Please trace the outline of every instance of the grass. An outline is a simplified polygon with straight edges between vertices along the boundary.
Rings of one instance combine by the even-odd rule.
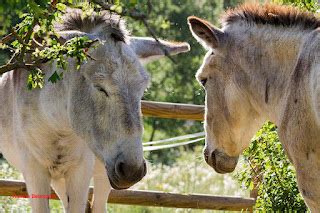
[[[237,181],[232,174],[226,175],[221,175],[216,173],[203,161],[202,156],[201,147],[197,146],[194,150],[184,151],[181,150],[180,155],[172,165],[155,164],[149,163],[148,169],[148,173],[142,181],[132,187],[132,189],[151,190],[168,192],[189,194],[192,193],[202,194],[221,195],[248,197],[248,192],[241,189]],[[122,205],[108,204],[108,212],[113,213],[165,213],[196,212],[194,213],[223,212],[221,211],[199,210],[166,208],[158,207],[149,207]],[[0,212],[31,212],[27,199],[18,199],[0,196]],[[21,174],[11,167],[3,160],[0,165],[0,178],[5,179],[22,179]],[[50,201],[50,206],[53,212],[62,212],[59,201]]]

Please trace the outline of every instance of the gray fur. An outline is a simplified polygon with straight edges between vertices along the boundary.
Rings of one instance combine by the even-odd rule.
[[[88,52],[95,60],[89,60],[82,65],[79,71],[75,70],[75,62],[68,58],[68,67],[64,74],[64,79],[54,84],[48,82],[48,79],[54,71],[62,72],[57,67],[55,62],[43,64],[42,68],[46,75],[46,86],[42,89],[28,90],[26,84],[29,71],[20,69],[11,71],[2,75],[0,82],[0,149],[6,159],[22,173],[25,179],[29,195],[33,194],[46,195],[50,193],[50,182],[62,201],[67,212],[77,213],[85,211],[90,180],[93,175],[95,186],[93,208],[95,212],[105,212],[105,205],[111,186],[118,189],[128,188],[139,180],[145,175],[146,169],[141,140],[143,128],[141,117],[140,101],[149,81],[149,77],[139,61],[137,53],[144,56],[143,60],[159,55],[163,55],[157,42],[149,38],[129,38],[125,42],[126,32],[118,25],[114,25],[114,19],[108,19],[108,15],[90,17],[81,22],[78,10],[69,14],[57,32],[66,40],[76,36],[90,35],[98,39],[96,47]],[[49,212],[48,199],[30,199],[33,212]],[[177,54],[189,50],[189,45],[185,43],[178,44],[167,42],[163,46],[171,53]],[[155,50],[150,52],[150,46]]]
[[[78,9],[74,9],[68,8],[65,13],[61,18],[62,22],[55,23],[55,29],[59,31],[67,31],[74,30],[87,33],[89,34],[94,33],[98,34],[103,37],[108,38],[112,38],[116,41],[126,41],[128,37],[128,30],[126,29],[125,22],[119,15],[105,11],[101,11],[100,13],[94,12],[90,14],[83,14],[82,10]]]

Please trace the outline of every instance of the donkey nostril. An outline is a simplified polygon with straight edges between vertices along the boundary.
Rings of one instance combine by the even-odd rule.
[[[208,151],[206,148],[204,151],[204,156],[205,160],[209,165],[209,156]]]
[[[215,168],[216,168],[216,155],[215,154],[216,150],[214,151],[213,151],[211,155],[212,167]]]
[[[205,161],[208,163],[209,161],[209,156],[206,154],[204,154]]]
[[[147,172],[147,166],[145,161],[144,160],[143,169],[143,175],[141,176],[145,176]]]
[[[139,181],[146,175],[147,170],[147,166],[145,161],[139,163],[135,163],[131,161],[127,162],[122,159],[119,159],[116,163],[114,169],[114,173],[115,171],[114,179],[118,182],[116,183],[120,186],[121,184],[126,187],[130,186]]]
[[[119,162],[117,166],[117,169],[116,169],[119,176],[123,177],[124,175],[125,177],[125,164],[123,162]]]

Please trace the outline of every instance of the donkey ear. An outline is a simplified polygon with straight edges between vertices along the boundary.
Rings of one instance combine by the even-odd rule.
[[[85,36],[89,38],[90,40],[94,40],[98,41],[99,39],[98,40],[97,36],[87,33],[74,30],[70,30],[66,31],[58,31],[57,34],[59,37],[59,41],[60,43],[64,43],[69,40],[75,37],[81,37]]]
[[[212,25],[207,21],[194,16],[190,16],[189,18],[188,16],[188,23],[191,31],[194,37],[200,42],[205,44],[204,46],[210,47],[211,48],[215,48],[219,47],[220,43],[219,43],[223,37],[224,33],[223,31],[217,28]]]
[[[159,38],[159,40],[161,44],[158,43],[155,39],[147,37],[130,37],[130,42],[129,44],[131,48],[137,55],[142,63],[147,63],[153,60],[155,60],[164,56],[165,56],[165,50],[168,54],[173,55],[175,55],[181,53],[190,51],[190,46],[188,43],[184,42],[172,42],[161,40]]]

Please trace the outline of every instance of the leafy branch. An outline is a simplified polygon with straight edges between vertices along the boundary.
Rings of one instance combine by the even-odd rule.
[[[270,122],[267,122],[257,133],[249,147],[244,153],[244,157],[246,161],[244,165],[244,169],[237,174],[239,181],[244,184],[246,188],[254,189],[257,196],[256,208],[271,211],[281,211],[294,210],[299,212],[307,210],[297,187],[296,181],[295,172],[285,154],[278,137],[276,126]]]
[[[27,69],[30,73],[28,84],[30,88],[42,87],[43,83],[43,74],[41,69],[41,65],[53,60],[57,60],[59,68],[66,69],[67,63],[64,56],[75,58],[77,62],[77,68],[80,68],[80,63],[88,58],[93,59],[84,51],[89,48],[94,42],[87,39],[77,38],[69,42],[61,44],[59,38],[54,32],[53,22],[64,12],[66,5],[75,7],[74,6],[64,0],[43,0],[41,5],[34,4],[34,1],[28,0],[28,7],[29,13],[25,14],[21,22],[15,27],[11,29],[9,34],[0,39],[0,48],[12,50],[13,54],[7,64],[0,66],[0,75],[6,72],[16,69]],[[137,8],[137,1],[132,1],[124,7],[119,1],[109,3],[102,0],[91,0],[93,10],[103,9],[119,15],[129,17],[137,21],[141,21],[151,36],[157,41],[165,56],[173,60],[169,53],[160,41],[148,23],[148,15],[152,10],[151,0],[147,0],[147,11],[143,12]],[[55,74],[48,79],[54,82],[58,77],[52,78],[59,75]]]
[[[140,11],[134,8],[134,7],[130,9],[122,8],[124,7],[120,6],[120,1],[119,4],[114,4],[106,3],[105,1],[101,0],[92,0],[91,2],[96,4],[100,6],[103,9],[117,14],[121,16],[127,16],[132,18],[136,20],[142,20],[147,18],[147,15]]]
[[[5,49],[10,47],[10,42],[13,41],[11,44],[15,51],[12,57],[6,65],[0,66],[0,75],[4,73],[12,70],[21,68],[28,69],[38,68],[43,63],[47,62],[48,60],[44,58],[34,58],[30,61],[26,61],[26,55],[29,54],[29,50],[33,50],[32,42],[34,39],[35,32],[34,31],[35,26],[40,24],[40,17],[50,17],[50,14],[46,14],[49,12],[47,11],[56,12],[58,8],[55,8],[55,4],[51,3],[47,8],[42,8],[44,12],[39,12],[40,10],[37,5],[31,4],[29,5],[31,12],[30,14],[26,14],[24,18],[21,23],[20,23],[15,27],[11,29],[11,33],[3,37],[0,41],[1,48]],[[52,24],[53,19],[50,19],[50,24]]]

